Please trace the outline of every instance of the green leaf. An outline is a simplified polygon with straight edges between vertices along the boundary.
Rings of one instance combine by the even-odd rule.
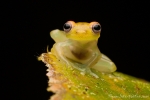
[[[119,72],[115,72],[111,74],[106,74],[99,72],[95,70],[91,70],[99,76],[99,78],[96,78],[92,76],[87,73],[84,75],[80,74],[80,71],[75,69],[71,66],[67,66],[67,65],[59,61],[53,54],[49,52],[50,53],[43,53],[38,59],[43,61],[46,65],[48,67],[48,71],[47,75],[49,79],[49,83],[48,81],[49,87],[46,89],[55,93],[57,93],[56,94],[52,96],[50,100],[150,100],[150,83],[144,80],[133,77]]]

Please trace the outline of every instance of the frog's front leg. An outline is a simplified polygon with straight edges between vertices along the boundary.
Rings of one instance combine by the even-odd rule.
[[[96,78],[99,78],[96,74],[92,72],[90,68],[96,64],[99,59],[100,59],[101,55],[99,52],[94,52],[92,55],[92,56],[85,65],[87,65],[85,67],[85,71],[83,73],[89,72],[87,73],[89,73]]]
[[[80,70],[82,75],[85,75],[83,74],[88,73],[97,78],[99,77],[94,73],[92,72],[90,68],[96,64],[100,58],[101,56],[101,52],[100,54],[99,50],[95,50],[95,52],[94,52],[90,50],[89,49],[89,53],[88,51],[89,55],[87,54],[82,54],[79,49],[78,47],[76,52],[79,52],[80,55],[77,55],[79,56],[83,55],[82,56],[86,59],[88,60],[84,61],[83,60],[78,58],[77,56],[76,54],[76,57],[74,52],[73,54],[73,52],[70,48],[70,44],[68,45],[66,45],[62,47],[63,49],[62,48],[63,52],[63,56],[66,58],[70,65],[76,69]],[[83,53],[85,53],[84,51]]]
[[[64,46],[68,44],[64,42],[60,42],[55,44],[54,45],[51,51],[53,52],[51,53],[54,53],[58,60],[59,59],[61,61],[62,61],[68,65],[70,65],[70,64],[68,60],[63,54],[64,54],[63,49]]]
[[[88,62],[85,68],[86,68],[85,72],[87,72],[94,76],[94,77],[98,78],[98,76],[89,69],[92,68],[97,70],[101,72],[107,73],[111,73],[115,71],[117,70],[115,69],[117,69],[115,64],[106,56],[103,54],[99,53],[95,53]]]

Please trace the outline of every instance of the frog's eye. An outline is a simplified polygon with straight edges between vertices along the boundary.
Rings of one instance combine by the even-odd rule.
[[[93,23],[92,28],[93,32],[95,33],[99,33],[101,30],[101,25],[98,23]]]
[[[71,30],[72,26],[72,24],[68,22],[64,24],[63,28],[65,32],[69,32]]]

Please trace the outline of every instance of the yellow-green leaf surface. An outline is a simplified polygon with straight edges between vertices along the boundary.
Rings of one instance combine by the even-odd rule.
[[[50,53],[43,53],[39,58],[39,60],[41,60],[45,63],[48,68],[48,72],[47,75],[49,79],[49,83],[48,81],[49,87],[46,89],[55,93],[57,93],[51,97],[50,100],[150,100],[150,83],[140,79],[127,75],[117,72],[115,72],[111,74],[104,74],[95,70],[91,70],[94,72],[99,76],[99,78],[95,78],[87,73],[85,75],[81,75],[79,71],[75,69],[71,66],[67,66],[67,65],[59,61],[53,54],[49,52]]]

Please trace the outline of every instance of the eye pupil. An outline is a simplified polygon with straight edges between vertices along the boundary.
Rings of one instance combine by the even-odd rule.
[[[68,29],[72,27],[70,25],[66,23],[65,25],[64,23],[64,29]]]
[[[65,23],[63,27],[63,28],[65,32],[69,32],[70,31],[72,27],[69,23]]]
[[[100,25],[96,25],[92,28],[94,28],[94,30],[100,30],[101,26],[100,28]]]

